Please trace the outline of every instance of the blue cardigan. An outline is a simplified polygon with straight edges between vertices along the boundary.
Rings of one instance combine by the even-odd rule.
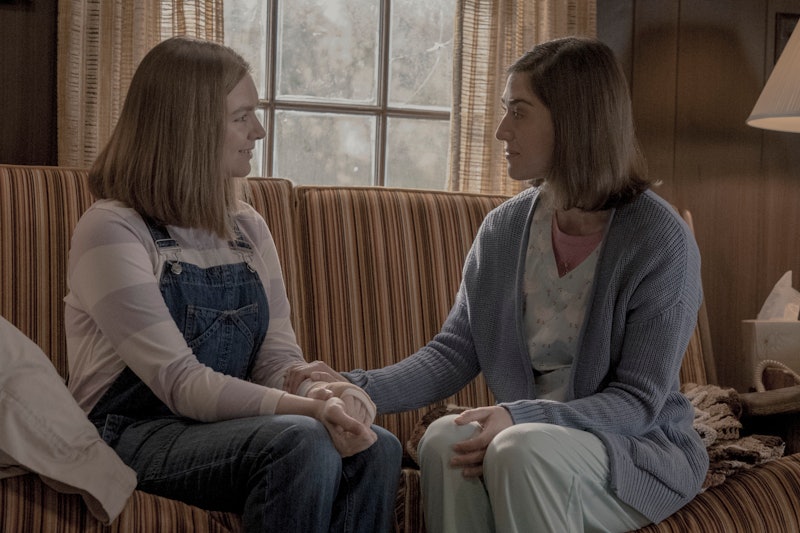
[[[524,336],[522,279],[531,218],[537,203],[538,189],[527,189],[487,214],[464,264],[463,279],[454,304],[440,332],[426,346],[397,364],[371,371],[357,370],[346,374],[351,381],[364,388],[382,412],[395,412],[421,407],[454,394],[481,372],[500,405],[508,409],[515,423],[544,422],[590,431],[606,445],[610,463],[610,486],[621,499],[655,522],[662,520],[691,500],[699,491],[708,469],[708,454],[693,426],[693,406],[679,391],[679,367],[695,325],[702,298],[699,251],[689,229],[672,207],[650,190],[642,194],[633,202],[614,210],[596,268],[594,283],[564,403],[536,399],[534,379]]]

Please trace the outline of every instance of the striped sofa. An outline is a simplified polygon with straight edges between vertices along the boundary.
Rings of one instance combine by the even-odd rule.
[[[485,214],[505,199],[500,196],[378,188],[295,186],[286,179],[250,178],[251,203],[263,214],[273,233],[282,262],[298,339],[308,359],[322,359],[338,370],[379,367],[400,360],[428,341],[438,330],[448,312],[459,283],[463,259]],[[84,169],[0,165],[0,313],[42,348],[62,375],[67,376],[63,314],[66,264],[72,229],[91,201]],[[121,514],[109,527],[96,522],[78,495],[58,493],[31,474],[0,480],[0,531],[53,532],[237,532],[241,523],[236,515],[206,511],[171,500],[136,491]],[[753,532],[800,531],[800,455],[790,455],[729,478],[725,483],[707,490],[676,515],[643,531]],[[401,476],[396,509],[396,531],[409,533],[425,531],[419,496],[419,470],[407,457]],[[705,383],[708,348],[705,321],[701,320],[686,356],[681,374],[684,382]],[[405,444],[425,410],[379,417],[376,422],[393,431]],[[491,404],[492,397],[481,377],[446,402],[473,406]],[[761,395],[752,401],[763,411],[769,402]]]

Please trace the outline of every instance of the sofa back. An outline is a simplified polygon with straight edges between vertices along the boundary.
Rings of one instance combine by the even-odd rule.
[[[300,186],[295,189],[299,260],[302,267],[303,318],[297,325],[307,359],[322,359],[337,370],[379,368],[399,361],[418,350],[439,331],[451,307],[460,283],[463,263],[485,214],[508,198],[502,196],[370,187],[338,187]],[[494,400],[480,375],[475,381],[446,402],[472,406],[491,405]],[[410,435],[420,415],[417,411],[380,416],[378,423],[404,439]]]
[[[322,359],[337,370],[370,369],[397,362],[421,347],[438,332],[450,308],[460,282],[462,264],[483,217],[506,197],[463,193],[383,188],[296,186],[286,179],[250,178],[250,202],[263,215],[273,235],[282,264],[297,338],[308,360]],[[66,343],[63,317],[68,252],[74,226],[92,201],[85,169],[0,165],[0,313],[45,351],[61,375],[67,377]],[[706,383],[707,330],[698,326],[683,363],[681,378],[684,382]],[[481,376],[446,402],[472,406],[491,405],[493,399]],[[420,411],[381,416],[377,421],[406,443],[420,415]]]
[[[92,202],[87,183],[85,170],[70,168],[37,167],[0,165],[0,314],[35,342],[48,354],[61,375],[67,377],[66,341],[63,316],[68,254],[73,230],[79,218]]]
[[[299,304],[301,292],[302,275],[295,248],[296,241],[295,234],[295,218],[294,213],[295,205],[292,182],[288,179],[268,178],[248,178],[250,198],[247,199],[265,219],[275,242],[281,265],[288,296],[292,306],[292,322],[296,329],[302,315],[302,309]],[[301,337],[298,331],[298,342],[303,346]]]

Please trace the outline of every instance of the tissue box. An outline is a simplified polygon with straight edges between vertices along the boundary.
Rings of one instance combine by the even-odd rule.
[[[735,377],[734,382],[729,385],[741,392],[746,392],[755,386],[755,369],[762,360],[775,360],[783,363],[796,372],[800,372],[800,321],[794,320],[789,321],[777,320],[742,320],[742,334],[744,358],[744,364],[738,367],[733,373]]]

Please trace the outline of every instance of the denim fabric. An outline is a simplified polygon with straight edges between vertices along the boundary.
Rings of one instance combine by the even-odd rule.
[[[355,532],[372,533],[390,531],[400,467],[401,447],[399,441],[383,428],[372,426],[379,438],[369,449],[343,460],[334,448],[323,424],[309,417],[290,415],[267,415],[212,423],[200,423],[182,418],[165,418],[132,423],[124,432],[116,449],[124,461],[138,472],[139,489],[182,501],[206,509],[243,513],[243,529],[248,532]]]
[[[124,462],[137,471],[139,489],[209,509],[242,513],[245,531],[315,532],[338,531],[372,533],[391,529],[395,494],[399,477],[401,445],[391,433],[374,426],[379,441],[362,453],[342,460],[323,425],[311,417],[288,415],[270,415],[203,423],[174,415],[129,368],[125,369],[89,414],[106,442],[113,446]],[[175,322],[199,361],[217,371],[247,380],[269,324],[268,302],[261,281],[248,262],[253,250],[238,231],[230,246],[243,256],[243,262],[203,269],[180,260],[180,247],[164,227],[146,220],[156,246],[167,259],[160,280],[161,292]]]

